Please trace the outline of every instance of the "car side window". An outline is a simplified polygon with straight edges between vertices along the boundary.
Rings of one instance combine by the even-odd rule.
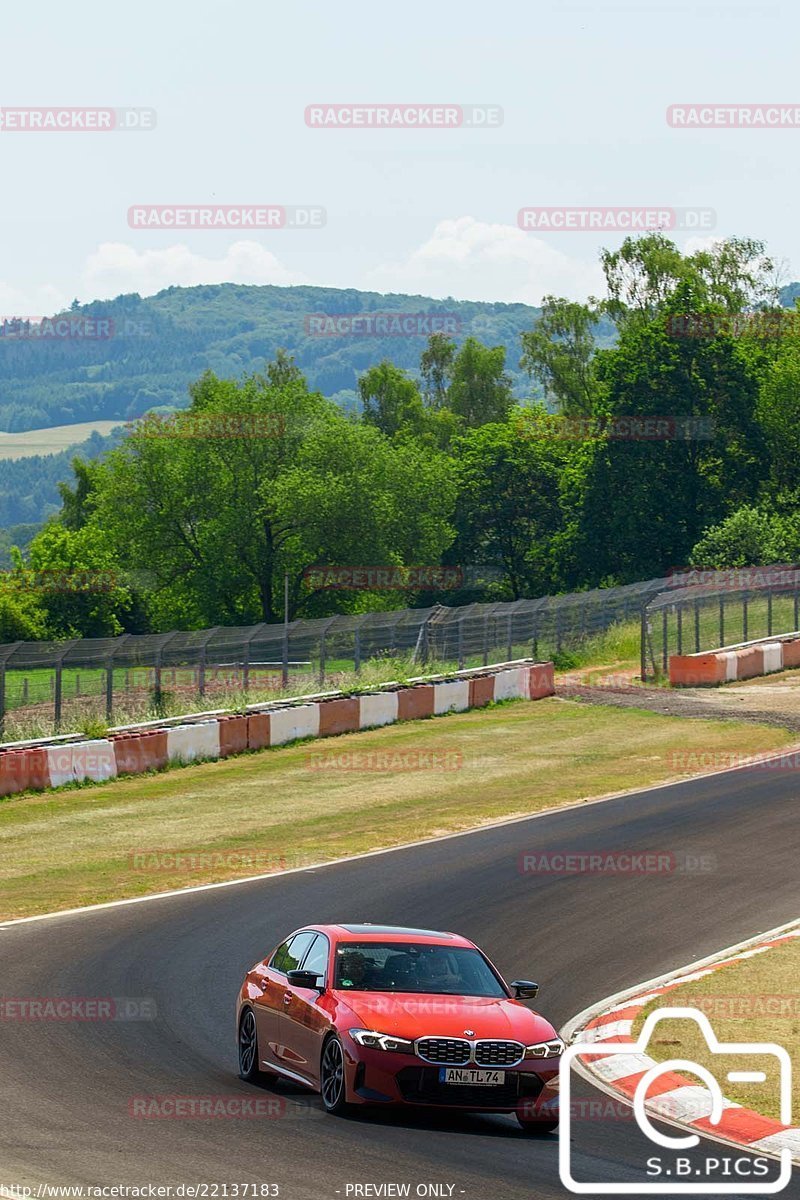
[[[295,935],[278,947],[271,960],[269,966],[274,970],[283,974],[298,968],[306,952],[310,946],[316,935],[312,932],[303,932]]]
[[[325,980],[328,965],[330,949],[327,937],[322,934],[317,934],[315,939],[307,953],[302,965],[302,970],[314,972]]]

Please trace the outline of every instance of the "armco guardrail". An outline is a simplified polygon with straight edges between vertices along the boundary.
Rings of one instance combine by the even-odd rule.
[[[716,651],[682,655],[672,655],[669,659],[669,672],[670,684],[675,687],[708,686],[765,675],[788,668],[800,667],[800,630],[788,634],[721,648]]]
[[[107,738],[71,740],[61,738],[22,744],[0,751],[0,796],[87,781],[103,782],[115,777],[165,769],[169,764],[215,759],[311,737],[324,737],[483,706],[494,701],[517,698],[534,700],[554,694],[554,664],[521,660],[458,673],[451,677],[436,677],[383,686],[375,692],[356,696],[331,693],[318,697],[251,706],[244,714],[214,713],[167,721],[157,728],[153,724],[110,730]]]

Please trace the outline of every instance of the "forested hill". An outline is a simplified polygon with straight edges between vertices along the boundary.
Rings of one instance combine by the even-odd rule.
[[[460,343],[471,334],[485,343],[507,347],[507,367],[517,396],[530,395],[531,385],[519,369],[520,333],[531,328],[539,310],[523,304],[435,301],[425,297],[311,287],[246,286],[226,284],[188,288],[172,287],[144,300],[135,293],[71,309],[76,331],[72,336],[15,336],[12,326],[0,340],[0,430],[17,431],[96,419],[131,419],[155,406],[187,404],[187,386],[208,368],[223,378],[258,369],[282,346],[292,353],[312,387],[348,406],[354,402],[358,374],[384,358],[415,371],[429,332],[441,327]],[[318,315],[401,314],[420,314],[419,335],[409,335],[408,329],[388,333],[351,331],[346,322],[321,323]]]

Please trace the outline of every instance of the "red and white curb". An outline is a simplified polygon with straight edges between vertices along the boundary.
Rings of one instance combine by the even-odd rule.
[[[714,1096],[710,1090],[674,1072],[664,1072],[651,1084],[645,1104],[646,1113],[655,1118],[724,1143],[776,1158],[788,1149],[794,1162],[800,1163],[800,1126],[783,1124],[724,1098],[721,1120],[714,1124],[709,1120]],[[795,921],[678,970],[608,998],[577,1015],[560,1032],[566,1043],[626,1043],[635,1044],[632,1029],[643,1008],[654,999],[683,985],[758,955],[800,937],[800,925]],[[603,1092],[632,1105],[637,1086],[647,1072],[659,1064],[646,1054],[622,1049],[618,1053],[599,1052],[598,1056],[578,1055],[575,1060],[576,1069]]]

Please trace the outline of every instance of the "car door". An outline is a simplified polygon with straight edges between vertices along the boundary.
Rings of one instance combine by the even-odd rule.
[[[287,986],[286,972],[297,967],[315,938],[314,931],[301,931],[288,939],[277,948],[268,962],[258,974],[261,993],[254,1001],[256,1017],[259,1051],[261,1062],[268,1067],[283,1062],[283,1056],[279,1051],[283,1038],[282,1020]]]
[[[331,1026],[324,993],[315,988],[297,987],[286,982],[282,1019],[279,1027],[283,1030],[281,1052],[284,1066],[317,1085],[323,1036]],[[313,942],[309,947],[301,964],[303,970],[313,971],[322,977],[323,988],[328,983],[330,952],[329,938],[318,932]]]

